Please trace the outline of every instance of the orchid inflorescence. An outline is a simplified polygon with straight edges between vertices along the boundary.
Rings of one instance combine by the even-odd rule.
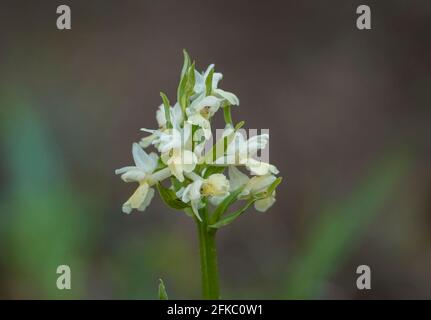
[[[215,229],[230,223],[253,204],[257,211],[264,212],[275,202],[275,189],[282,179],[275,176],[279,172],[275,166],[257,159],[256,154],[267,146],[270,137],[266,133],[246,139],[240,131],[244,121],[234,125],[231,115],[231,107],[240,105],[236,94],[217,88],[223,74],[214,72],[214,64],[201,73],[195,70],[195,63],[191,61],[189,55],[184,50],[184,61],[177,93],[177,102],[172,106],[166,95],[161,93],[162,103],[156,112],[158,129],[140,129],[150,134],[133,144],[132,153],[135,165],[121,168],[115,171],[126,182],[136,182],[140,185],[133,194],[122,206],[123,212],[130,213],[134,210],[143,211],[148,207],[155,193],[154,187],[158,189],[160,195],[166,204],[175,209],[182,210],[199,221],[203,221],[200,212],[202,208],[214,207],[207,226]],[[226,125],[221,136],[213,146],[207,144],[212,141],[211,119],[222,108]],[[236,200],[246,201],[245,206],[229,215],[223,215]],[[144,151],[152,145],[159,153]],[[170,180],[170,187],[162,185],[163,180]],[[238,168],[244,168],[250,172],[250,177]]]

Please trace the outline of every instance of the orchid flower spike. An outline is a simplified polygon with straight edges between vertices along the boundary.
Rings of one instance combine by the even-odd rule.
[[[170,207],[184,211],[202,222],[202,213],[213,207],[214,215],[210,220],[215,225],[221,224],[225,213],[235,201],[248,201],[247,206],[252,202],[257,211],[266,211],[275,203],[275,188],[282,179],[275,176],[280,172],[274,165],[257,159],[257,153],[268,146],[269,134],[255,135],[247,139],[239,130],[243,123],[233,124],[230,107],[239,105],[239,98],[234,93],[218,88],[223,76],[220,72],[215,72],[215,66],[211,64],[202,72],[195,71],[195,65],[185,51],[184,61],[177,93],[177,102],[171,104],[165,94],[161,93],[162,102],[156,109],[157,129],[140,129],[150,134],[133,144],[132,153],[135,165],[115,170],[125,182],[137,182],[138,186],[134,193],[123,205],[123,211],[129,213],[133,210],[144,211],[149,205],[155,193],[154,186],[156,186],[164,202]],[[221,109],[226,125],[222,138],[207,152],[206,148],[213,138],[212,122]],[[245,167],[250,173],[251,177],[240,171],[238,167]],[[144,149],[154,148],[155,152],[147,153]],[[172,184],[167,187],[166,180]],[[229,178],[224,174],[225,170]]]

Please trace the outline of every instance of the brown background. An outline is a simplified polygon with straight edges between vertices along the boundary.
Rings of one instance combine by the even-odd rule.
[[[0,1],[0,82],[3,95],[1,106],[3,129],[16,120],[17,131],[4,131],[1,166],[3,207],[0,226],[4,227],[0,265],[0,295],[5,298],[36,297],[57,297],[59,293],[51,288],[55,282],[55,271],[40,261],[49,256],[53,266],[68,262],[70,252],[74,252],[77,298],[156,298],[157,277],[163,277],[174,298],[199,297],[198,260],[194,226],[191,220],[166,208],[157,196],[146,213],[127,216],[121,213],[121,204],[132,192],[133,186],[124,184],[113,173],[114,169],[131,163],[131,143],[141,137],[139,127],[155,127],[155,109],[160,104],[159,91],[164,90],[173,101],[182,61],[181,50],[185,47],[202,71],[211,62],[224,76],[221,87],[238,95],[242,104],[232,113],[235,120],[245,120],[247,128],[270,128],[270,158],[285,179],[279,189],[275,206],[265,215],[252,211],[219,233],[219,250],[223,292],[225,298],[431,298],[431,220],[430,125],[431,5],[426,1],[365,1],[372,8],[372,31],[356,30],[356,7],[364,1],[131,1]],[[312,293],[304,295],[289,291],[292,262],[307,250],[306,240],[329,206],[344,204],[380,160],[400,151],[408,155],[408,169],[367,223],[358,229],[337,257],[309,262],[308,269],[328,270],[312,279]],[[14,115],[18,104],[41,123],[68,185],[83,205],[79,210],[71,209],[70,220],[62,220],[63,210],[54,210],[59,223],[41,222],[45,209],[32,217],[47,229],[23,217],[23,228],[16,220],[35,207],[18,208],[27,197],[12,190],[17,179],[10,167],[17,162],[7,156],[14,146],[29,143],[21,135],[27,125]],[[372,268],[372,291],[361,292],[356,289],[356,267],[365,263]],[[69,4],[72,11],[72,31],[56,30],[56,8],[60,4]],[[68,229],[77,245],[69,250],[58,242],[58,256],[51,257],[49,247]],[[51,191],[61,179],[55,174],[38,178],[46,183],[44,202],[52,201]],[[33,160],[41,150],[35,147],[26,157],[26,163],[34,172],[40,169]],[[342,244],[346,236],[339,236],[335,216],[333,243]],[[22,178],[29,183],[30,193],[40,188],[38,181]],[[37,254],[32,250],[32,241],[41,242]],[[368,204],[366,196],[360,203]]]

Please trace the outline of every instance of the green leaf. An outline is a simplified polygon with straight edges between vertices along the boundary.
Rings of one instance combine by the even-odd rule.
[[[164,283],[162,279],[159,279],[159,285],[158,290],[159,300],[168,300],[168,297]]]
[[[181,77],[183,77],[187,71],[190,65],[190,61],[191,61],[189,56],[186,50],[184,48],[183,50],[184,60],[182,69],[181,73]]]
[[[252,201],[247,202],[247,204],[242,208],[224,217],[217,222],[208,226],[210,228],[218,229],[219,228],[227,225],[233,222],[237,218],[241,215],[253,204],[255,200],[250,200]]]
[[[226,106],[223,108],[224,114],[224,119],[227,125],[228,124],[233,125],[232,117],[231,114],[231,110],[230,106]]]
[[[234,201],[237,199],[238,195],[242,192],[242,188],[238,188],[238,189],[230,193],[217,207],[214,211],[211,217],[211,224],[213,224],[217,223],[220,219],[220,218]]]
[[[179,85],[177,91],[177,100],[180,104],[183,110],[183,112],[185,112],[186,104],[187,100],[185,96],[185,89],[187,84],[190,65],[190,58],[186,50],[183,50],[184,58],[184,59]]]
[[[195,62],[193,62],[187,69],[187,70],[181,78],[181,79],[178,90],[178,100],[183,110],[184,112],[186,107],[187,107],[189,102],[189,98],[194,94],[195,76]]]
[[[209,166],[205,171],[203,178],[208,178],[210,175],[219,173],[223,173],[226,167],[227,166]]]
[[[269,195],[273,193],[277,186],[281,183],[282,179],[282,177],[279,177],[269,186],[267,191]]]
[[[160,157],[157,162],[156,172],[157,171],[158,171],[162,169],[167,167],[166,165]]]
[[[212,94],[212,86],[214,70],[214,67],[212,67],[206,79],[205,80],[206,92],[206,96],[208,96]]]
[[[172,126],[170,114],[170,103],[166,95],[162,92],[160,92],[160,95],[162,99],[164,107],[166,122],[166,127],[168,128],[172,128]]]
[[[166,204],[173,209],[182,210],[188,207],[190,206],[179,199],[177,197],[174,191],[171,190],[165,187],[160,183],[157,183],[157,188],[161,197]]]
[[[195,63],[194,61],[190,67],[189,67],[186,85],[185,89],[187,97],[187,99],[194,93],[195,79]]]
[[[181,189],[182,185],[181,183],[176,177],[172,176],[171,175],[171,180],[172,186],[173,186],[175,191],[177,191]]]
[[[184,93],[187,80],[187,74],[185,74],[181,79],[179,84],[177,96],[177,99],[183,110],[184,111],[185,111],[186,105],[186,101],[183,97],[185,96]]]

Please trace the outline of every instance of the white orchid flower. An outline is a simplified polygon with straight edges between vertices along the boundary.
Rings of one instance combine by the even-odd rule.
[[[203,184],[202,187],[202,194],[205,196],[215,196],[219,197],[222,196],[226,196],[229,192],[230,186],[229,181],[224,174],[218,173],[210,175],[207,179],[205,179]]]
[[[202,189],[202,194],[209,197],[209,201],[214,205],[219,205],[223,201],[225,197],[229,195],[230,185],[229,181],[224,174],[212,174],[206,179],[206,183],[203,184]]]
[[[115,174],[121,174],[121,178],[126,182],[138,182],[139,186],[130,198],[123,204],[122,209],[124,213],[131,213],[132,209],[137,209],[139,211],[144,211],[151,201],[154,195],[154,190],[151,186],[164,179],[170,176],[170,172],[167,168],[154,172],[157,167],[158,161],[158,156],[154,153],[148,154],[135,142],[132,147],[132,153],[135,164],[135,166],[131,166],[125,167],[115,170]]]
[[[255,201],[254,204],[255,209],[260,212],[264,212],[270,208],[276,201],[275,196],[275,191],[265,197],[265,193],[269,187],[276,179],[275,175],[270,174],[259,176],[255,176],[250,178],[235,167],[230,165],[228,169],[229,174],[230,186],[230,190],[233,191],[237,190],[239,188],[243,188],[241,193],[238,195],[239,199],[246,199],[256,195],[263,195],[263,197]]]
[[[205,151],[205,147],[207,147],[207,141],[205,137],[205,132],[202,128],[198,128],[193,134],[194,147],[193,150],[196,155],[198,158],[198,163],[200,163],[203,159],[203,152]]]
[[[204,205],[202,201],[202,197],[207,197],[213,204],[219,202],[219,200],[225,198],[229,193],[230,186],[228,180],[225,175],[221,174],[211,174],[208,178],[204,179],[196,174],[194,173],[190,173],[186,176],[194,181],[184,188],[180,189],[176,194],[183,202],[188,203],[190,202],[193,212],[200,221],[201,219],[198,210]]]
[[[181,107],[179,103],[177,103],[172,107],[170,107],[170,120],[174,128],[175,128],[179,129],[182,124],[184,120],[183,113]],[[167,122],[165,113],[165,109],[163,104],[161,104],[158,109],[156,113],[156,118],[160,129],[161,128],[166,128],[166,124]]]
[[[211,95],[226,101],[231,105],[239,105],[239,101],[238,97],[234,94],[223,90],[218,88],[218,84],[221,79],[222,81],[223,75],[220,73],[213,73]],[[194,90],[196,93],[195,97],[202,94],[205,94],[206,90],[206,80],[209,74],[214,67],[214,64],[210,64],[205,72],[200,73],[197,71],[195,71],[195,83]]]
[[[160,153],[164,153],[168,152],[173,149],[178,149],[182,147],[183,143],[183,130],[179,130],[175,128],[167,129],[163,131],[155,130],[151,132],[156,136],[152,143],[156,147]],[[150,132],[150,130],[142,129],[147,131]]]
[[[151,143],[157,148],[160,153],[164,153],[168,152],[173,149],[178,149],[184,146],[191,147],[191,137],[192,129],[191,124],[185,122],[183,128],[178,127],[170,128],[171,129],[156,130],[141,128],[141,131],[150,132],[153,136]]]
[[[182,202],[186,203],[190,203],[193,212],[197,218],[201,221],[202,221],[198,210],[204,206],[204,204],[202,201],[201,186],[202,188],[203,180],[198,179],[185,187],[181,188],[176,194],[179,199],[181,199]]]
[[[162,161],[166,164],[171,172],[180,182],[184,182],[184,173],[189,173],[193,171],[197,164],[198,160],[194,152],[187,150],[183,148],[176,148],[162,154],[161,157]]]
[[[191,124],[185,123],[184,128],[176,129],[178,128],[167,129],[163,131],[143,129],[141,130],[153,133],[155,137],[152,142],[161,154],[161,159],[168,167],[171,172],[180,182],[184,181],[184,174],[193,171],[198,161],[195,153],[187,149],[191,149]]]
[[[265,162],[257,160],[253,158],[257,153],[260,150],[265,148],[269,140],[269,135],[267,134],[257,135],[245,140],[244,136],[238,131],[232,141],[228,146],[225,155],[216,159],[215,164],[224,165],[222,164],[237,165],[243,165],[254,175],[266,175],[270,173],[274,174],[278,174],[278,170],[275,166]]]
[[[187,122],[191,124],[196,125],[202,128],[204,132],[205,139],[208,140],[211,136],[211,128],[209,119],[217,112],[221,105],[222,100],[213,96],[205,96],[205,94],[202,94],[193,101],[190,106],[186,109],[187,117]]]
[[[156,112],[156,118],[158,125],[159,129],[155,130],[141,129],[142,131],[146,131],[152,134],[141,139],[140,145],[145,148],[152,144],[158,136],[156,132],[161,134],[167,130],[166,125],[167,122],[165,113],[165,109],[163,104],[161,104]],[[174,107],[170,107],[170,117],[173,128],[179,130],[184,120],[183,113],[180,105],[177,102]]]

